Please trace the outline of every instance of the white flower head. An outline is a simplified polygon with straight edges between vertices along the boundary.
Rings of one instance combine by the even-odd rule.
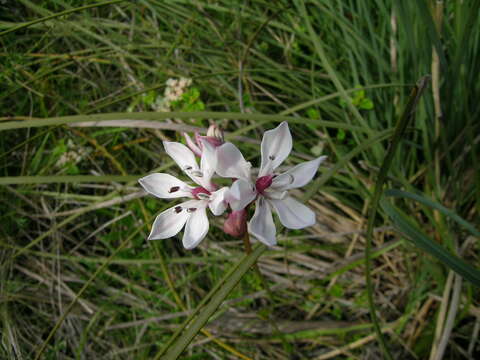
[[[217,148],[216,171],[220,176],[237,179],[225,195],[225,199],[234,211],[238,211],[244,208],[253,201],[255,201],[255,212],[248,226],[249,232],[265,244],[271,246],[276,245],[276,231],[272,216],[272,207],[279,217],[280,222],[289,229],[299,229],[311,226],[315,223],[315,213],[304,205],[288,195],[288,190],[301,187],[311,181],[317,171],[320,164],[325,160],[327,156],[322,156],[310,161],[302,163],[281,174],[274,173],[276,168],[288,157],[292,148],[292,139],[287,122],[282,122],[279,126],[264,133],[261,146],[261,165],[257,179],[252,181],[250,168],[251,164],[245,160],[240,151],[232,143],[226,143]]]
[[[203,151],[199,167],[196,161],[195,156],[191,150],[181,143],[164,141],[164,146],[166,151],[180,167],[199,187],[191,186],[171,175],[163,173],[155,173],[139,179],[141,186],[149,193],[160,198],[172,198],[187,197],[192,199],[164,211],[157,216],[153,224],[148,240],[164,239],[174,236],[184,227],[183,244],[186,249],[193,249],[205,238],[209,228],[209,223],[206,211],[207,206],[215,216],[220,215],[226,210],[225,194],[228,188],[224,187],[219,189],[212,183],[211,179],[214,172],[216,160],[215,149],[207,142],[202,143]]]

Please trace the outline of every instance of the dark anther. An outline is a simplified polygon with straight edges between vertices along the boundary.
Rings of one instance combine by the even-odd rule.
[[[174,209],[175,213],[177,213],[177,214],[181,212],[182,211],[182,207],[180,206],[176,206]]]
[[[193,168],[191,166],[187,166],[186,165],[185,170],[190,170]]]
[[[269,158],[270,160],[274,160],[275,158],[275,156],[274,155],[270,155]]]
[[[197,210],[197,208],[189,208],[188,207],[187,212],[191,213]]]
[[[177,192],[180,188],[179,186],[173,186],[175,187],[171,187],[169,191],[169,193]]]

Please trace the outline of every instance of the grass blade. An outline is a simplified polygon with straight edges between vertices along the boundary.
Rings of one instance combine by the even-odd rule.
[[[283,116],[281,115],[257,114],[226,112],[143,112],[127,113],[112,113],[93,115],[79,115],[41,119],[36,119],[20,121],[8,121],[0,124],[0,131],[24,128],[31,128],[47,126],[56,126],[81,122],[90,122],[126,119],[133,120],[137,120],[156,121],[174,118],[183,119],[226,119],[247,120],[260,122],[263,121],[278,122],[287,121],[290,123],[296,123],[303,124],[308,123],[316,125],[353,131],[368,132],[364,128],[339,122],[316,120],[308,118]]]
[[[123,183],[137,180],[144,175],[98,175],[100,176],[92,175],[63,175],[61,176],[26,176],[4,177],[0,177],[0,185],[9,185],[32,184],[62,183],[82,183],[89,182],[87,183],[96,182],[119,182]]]
[[[443,247],[422,233],[420,229],[419,229],[408,220],[406,215],[402,213],[392,205],[383,200],[381,203],[382,207],[390,217],[397,228],[401,232],[411,239],[414,244],[436,258],[451,269],[474,285],[480,288],[480,270],[470,265],[453,254],[444,249]]]
[[[374,191],[368,216],[365,256],[367,291],[371,318],[379,341],[385,356],[390,360],[392,357],[385,343],[379,322],[377,318],[373,295],[373,288],[371,276],[371,248],[374,225],[378,206],[385,182],[397,148],[410,121],[413,117],[419,100],[427,85],[428,76],[421,78],[411,94],[403,114],[395,129],[390,146],[384,159],[376,182]]]
[[[198,306],[182,326],[172,337],[173,341],[169,341],[163,349],[156,355],[154,359],[176,359],[185,349],[213,314],[235,286],[236,286],[243,276],[264,252],[267,249],[265,245],[259,244],[250,254],[243,257],[226,275]],[[181,333],[189,324],[189,327],[181,337]],[[207,305],[203,306],[210,298],[211,300]]]
[[[103,3],[91,4],[76,8],[67,10],[47,16],[31,21],[24,23],[18,25],[10,29],[0,32],[0,36],[2,36],[15,31],[46,21],[59,17],[91,8],[95,8],[103,6],[110,5],[126,1],[127,0],[111,0]]]
[[[432,200],[417,194],[412,193],[396,189],[390,189],[385,192],[385,196],[399,197],[412,199],[430,207],[437,210],[447,216],[451,218],[471,232],[475,236],[480,237],[480,232],[471,224],[455,213],[455,212]]]

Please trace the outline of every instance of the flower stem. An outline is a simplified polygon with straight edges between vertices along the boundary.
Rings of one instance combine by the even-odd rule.
[[[249,254],[252,252],[252,248],[251,246],[250,239],[248,231],[246,231],[244,236],[243,238],[245,250],[246,253]],[[258,268],[257,265],[256,261],[255,263],[255,267]]]

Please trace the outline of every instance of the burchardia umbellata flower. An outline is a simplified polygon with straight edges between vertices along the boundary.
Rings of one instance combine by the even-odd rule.
[[[301,187],[311,181],[317,171],[320,164],[325,160],[327,156],[322,156],[295,166],[284,173],[278,174],[274,171],[290,154],[292,147],[292,139],[287,122],[282,122],[279,126],[264,133],[261,146],[261,164],[257,180],[252,180],[250,163],[246,161],[240,151],[231,143],[226,143],[217,148],[216,156],[216,171],[220,176],[237,179],[225,195],[225,199],[230,205],[233,211],[238,211],[244,208],[253,201],[255,201],[255,212],[248,225],[249,232],[265,244],[271,246],[276,245],[276,231],[272,215],[272,207],[279,217],[280,221],[287,229],[301,229],[315,224],[315,213],[308,207],[288,195],[288,190]]]
[[[192,186],[173,176],[165,173],[155,173],[139,179],[139,183],[148,193],[163,199],[186,197],[191,199],[164,211],[157,216],[153,224],[148,240],[164,239],[174,236],[184,227],[183,246],[187,249],[191,249],[197,246],[205,237],[209,228],[209,223],[206,210],[207,206],[214,215],[220,215],[226,210],[225,194],[228,188],[224,187],[219,189],[211,180],[215,170],[215,148],[206,141],[202,141],[202,153],[199,167],[194,154],[188,147],[180,143],[164,141],[164,146],[166,151],[178,165],[198,186]]]

